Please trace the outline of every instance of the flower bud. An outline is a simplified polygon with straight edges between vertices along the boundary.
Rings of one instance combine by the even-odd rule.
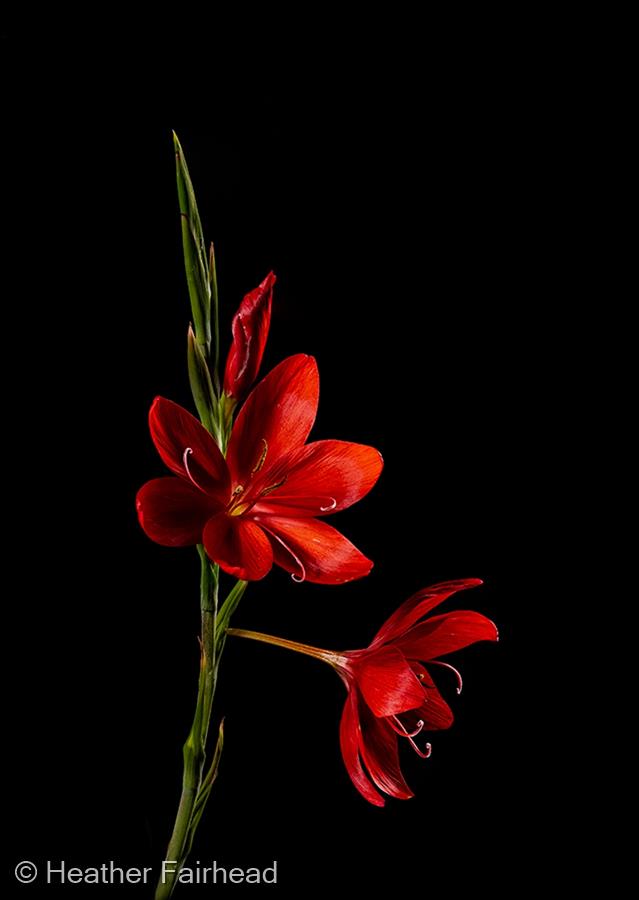
[[[247,294],[242,301],[232,323],[233,342],[227,359],[224,380],[224,393],[239,402],[246,396],[259,371],[268,335],[270,324],[273,287],[277,278],[271,271],[257,288]]]

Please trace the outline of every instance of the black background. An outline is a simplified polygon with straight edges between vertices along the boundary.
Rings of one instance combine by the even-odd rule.
[[[402,766],[416,798],[375,810],[357,794],[344,770],[337,740],[344,688],[327,666],[271,648],[239,641],[228,645],[216,711],[226,716],[227,738],[222,768],[191,859],[243,866],[279,861],[280,889],[392,886],[397,890],[493,884],[497,857],[528,862],[531,851],[520,838],[527,795],[532,794],[530,708],[521,696],[526,680],[527,618],[536,600],[524,512],[532,482],[522,462],[535,444],[525,316],[508,311],[527,306],[539,288],[530,254],[532,197],[537,189],[529,164],[530,138],[507,98],[469,97],[465,106],[416,114],[402,105],[357,104],[336,114],[319,106],[310,117],[271,98],[220,113],[216,128],[177,127],[189,164],[207,237],[216,241],[224,347],[239,299],[272,269],[278,274],[272,326],[263,372],[292,352],[314,353],[321,369],[321,401],[314,435],[372,443],[386,458],[381,482],[363,502],[330,520],[376,562],[368,579],[338,588],[295,584],[279,569],[248,590],[234,624],[333,648],[363,647],[394,608],[418,588],[438,580],[481,576],[486,584],[447,603],[480,610],[498,622],[502,642],[473,646],[456,657],[466,682],[460,698],[444,671],[440,681],[457,714],[452,730],[432,736],[433,756],[424,762],[404,748]],[[33,124],[16,132],[16,148],[25,164],[7,179],[23,206],[37,195],[37,222],[30,221],[26,254],[5,268],[12,296],[7,344],[21,347],[24,373],[8,403],[16,425],[15,456],[7,477],[22,485],[25,499],[12,515],[28,551],[19,559],[11,686],[15,859],[59,859],[84,867],[112,859],[131,865],[159,865],[171,827],[179,792],[181,747],[190,724],[197,674],[198,564],[195,551],[162,549],[146,539],[135,519],[136,488],[164,471],[149,439],[145,416],[156,393],[190,406],[185,360],[188,301],[182,265],[170,127],[84,126],[77,121],[52,133]]]

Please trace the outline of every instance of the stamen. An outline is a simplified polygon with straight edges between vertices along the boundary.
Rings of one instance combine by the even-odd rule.
[[[242,505],[238,504],[238,500],[245,490],[243,485],[239,484],[233,490],[228,504],[227,505],[226,510],[230,515],[235,516],[241,515],[247,508],[246,504]]]
[[[389,723],[395,732],[402,736],[412,738],[418,735],[422,730],[424,726],[424,721],[420,719],[417,723],[414,731],[408,732],[402,722],[396,715],[392,715],[389,719]],[[400,728],[397,728],[393,722],[393,720],[399,724]]]
[[[432,745],[428,742],[425,746],[425,750],[422,752],[413,739],[422,729],[424,725],[423,720],[419,720],[418,724],[419,728],[416,732],[410,733],[408,732],[401,721],[397,716],[392,716],[400,726],[402,731],[398,733],[407,738],[415,752],[422,758],[426,759],[430,757],[432,750]]]
[[[335,509],[337,505],[337,502],[335,498],[331,497],[327,498],[331,501],[330,505],[326,506],[320,506],[320,511],[325,512],[325,511],[329,511]]]
[[[442,661],[436,660],[429,660],[427,664],[433,664],[441,666],[446,668],[450,670],[455,674],[457,681],[457,686],[456,691],[458,695],[461,694],[463,686],[463,681],[462,677],[460,673],[455,667],[448,663]]]
[[[282,480],[275,484],[264,489],[260,494],[260,498],[265,496],[269,494],[284,485],[287,479],[286,475]]]
[[[432,745],[428,742],[425,746],[425,750],[421,751],[412,738],[409,737],[408,739],[415,752],[423,759],[427,759],[431,756],[432,750]]]
[[[191,447],[187,447],[184,451],[183,456],[183,464],[188,477],[193,484],[197,488],[205,493],[203,489],[197,482],[193,476],[189,468],[188,461],[188,456],[194,453]]]
[[[268,443],[264,438],[260,438],[263,444],[263,448],[260,456],[256,464],[251,473],[253,475],[260,471],[264,464],[268,451]]]
[[[285,548],[299,566],[301,570],[301,575],[294,573],[291,574],[292,580],[297,583],[302,583],[306,578],[306,571],[304,566],[300,559],[286,543],[277,535],[270,531],[268,533]]]

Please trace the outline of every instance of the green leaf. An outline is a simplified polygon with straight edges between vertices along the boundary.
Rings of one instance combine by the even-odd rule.
[[[195,801],[189,826],[185,850],[183,860],[187,858],[191,850],[194,837],[207,803],[214,783],[217,778],[220,761],[224,743],[224,718],[220,723],[217,741],[212,761],[208,771],[202,781]]]
[[[211,286],[202,228],[192,183],[182,149],[176,134],[173,134],[176,158],[176,172],[178,196],[181,219],[183,246],[186,273],[196,338],[208,355],[211,339]]]
[[[207,797],[217,777],[219,764],[224,744],[224,718],[220,723],[216,745],[212,761],[208,771],[202,782],[196,803],[196,808],[204,797],[205,793]]]
[[[212,303],[213,340],[214,344],[213,349],[213,370],[216,388],[219,394],[220,388],[220,382],[218,373],[220,349],[219,332],[219,304],[216,266],[214,246],[211,242],[209,253],[209,280]]]
[[[217,412],[218,406],[204,353],[196,338],[191,326],[189,326],[187,355],[189,379],[194,402],[201,420],[206,429],[215,436],[217,429]]]
[[[217,653],[218,659],[221,654],[226,638],[226,628],[229,626],[230,620],[237,607],[249,582],[238,580],[226,598],[217,616],[216,625],[216,635]]]

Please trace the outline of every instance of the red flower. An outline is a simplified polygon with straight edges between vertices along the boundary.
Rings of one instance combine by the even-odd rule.
[[[224,378],[224,393],[239,402],[243,400],[257,376],[261,363],[268,335],[270,324],[273,287],[276,281],[275,275],[271,271],[259,286],[244,297],[232,323],[233,340],[227,359]]]
[[[434,684],[429,668],[435,666],[450,669],[457,677],[457,692],[461,693],[462,679],[456,668],[438,658],[481,640],[498,640],[495,624],[479,613],[468,611],[454,611],[420,621],[425,615],[450,596],[460,590],[481,585],[479,578],[436,584],[417,593],[400,607],[383,625],[368,648],[356,651],[332,652],[269,636],[237,629],[229,629],[228,633],[283,646],[325,661],[335,668],[347,687],[348,694],[340,725],[340,743],[345,766],[356,788],[369,802],[384,807],[385,801],[379,791],[402,800],[414,796],[401,774],[398,751],[399,739],[406,740],[420,757],[428,758],[432,747],[427,742],[422,750],[414,740],[422,731],[447,729],[452,724],[454,715]]]
[[[141,526],[152,540],[167,546],[185,546],[203,543],[210,558],[231,574],[246,580],[261,579],[275,563],[292,573],[293,580],[337,584],[365,576],[373,564],[335,529],[315,518],[347,508],[368,493],[380,475],[383,463],[378,451],[368,446],[332,440],[305,443],[316,416],[319,394],[319,377],[315,359],[301,354],[285,359],[252,390],[235,422],[225,459],[209,432],[186,410],[165,398],[155,398],[149,417],[152,438],[163,461],[178,476],[155,479],[144,485],[137,495],[137,510]]]
[[[398,737],[407,740],[420,757],[428,757],[432,749],[429,743],[421,751],[414,739],[423,730],[438,730],[450,727],[453,721],[453,713],[435,685],[427,667],[438,666],[450,669],[457,676],[457,692],[461,693],[462,681],[458,671],[448,663],[439,661],[439,657],[481,640],[498,640],[498,633],[495,624],[479,613],[468,611],[453,611],[419,622],[427,613],[457,591],[480,585],[480,579],[469,579],[438,584],[420,591],[407,601],[387,620],[367,649],[343,654],[348,661],[341,670],[349,691],[340,726],[340,740],[343,758],[350,777],[361,794],[374,805],[383,806],[385,801],[375,788],[393,797],[407,799],[413,796],[400,771],[398,753]]]

